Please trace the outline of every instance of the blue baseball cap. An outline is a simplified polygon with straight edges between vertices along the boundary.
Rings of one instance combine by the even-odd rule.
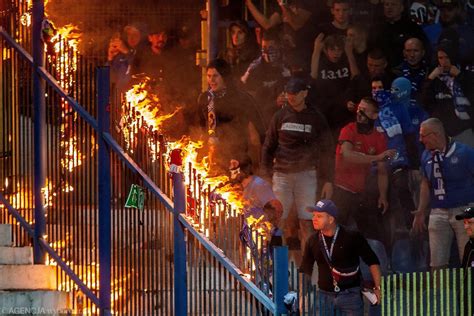
[[[338,209],[333,201],[328,199],[324,199],[319,201],[313,206],[308,206],[305,211],[312,212],[324,212],[334,217],[337,217],[338,211]]]

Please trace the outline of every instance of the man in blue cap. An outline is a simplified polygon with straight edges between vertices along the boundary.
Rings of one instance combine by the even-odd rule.
[[[313,226],[318,232],[312,235],[307,241],[300,270],[311,276],[315,260],[318,265],[318,286],[324,304],[331,306],[337,311],[350,315],[363,315],[363,303],[361,295],[361,275],[359,267],[360,258],[368,265],[374,282],[373,290],[379,304],[381,297],[380,287],[381,281],[381,275],[379,261],[376,255],[369,245],[366,239],[358,232],[348,230],[337,224],[336,219],[339,211],[333,201],[327,199],[318,201],[315,205],[305,209],[313,214]]]
[[[308,86],[302,78],[292,77],[285,86],[288,103],[276,112],[267,131],[265,140],[262,150],[262,160],[261,165],[262,175],[272,179],[274,193],[283,206],[283,214],[280,226],[287,237],[289,228],[285,223],[291,209],[296,209],[298,215],[302,245],[313,232],[311,221],[311,215],[305,212],[305,206],[313,204],[316,200],[317,187],[321,187],[321,197],[330,198],[332,194],[332,185],[334,169],[334,146],[331,133],[325,117],[317,110],[307,104],[306,99],[308,92]]]

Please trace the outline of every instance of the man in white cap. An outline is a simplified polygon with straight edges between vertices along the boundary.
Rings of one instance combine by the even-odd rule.
[[[381,282],[381,275],[379,261],[376,255],[362,235],[358,232],[347,230],[342,226],[338,225],[336,221],[338,209],[332,200],[320,200],[313,206],[308,207],[307,211],[313,213],[313,226],[318,232],[311,236],[307,241],[302,262],[300,269],[311,276],[315,260],[318,265],[318,285],[323,303],[327,306],[332,306],[336,311],[353,315],[363,315],[363,303],[361,295],[361,275],[359,267],[360,258],[368,265],[374,282],[373,290],[379,304],[381,296],[380,286]]]

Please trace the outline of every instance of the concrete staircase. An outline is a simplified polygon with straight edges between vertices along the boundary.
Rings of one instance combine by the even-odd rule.
[[[31,247],[13,247],[12,229],[11,225],[0,224],[0,315],[37,314],[57,315],[61,313],[63,315],[67,314],[71,309],[71,298],[69,293],[56,291],[56,267],[43,265],[33,265],[33,252]]]

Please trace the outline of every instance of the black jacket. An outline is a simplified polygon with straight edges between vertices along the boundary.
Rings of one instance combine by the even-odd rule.
[[[466,244],[464,249],[464,253],[462,263],[462,267],[465,268],[473,268],[474,266],[474,246],[473,244],[474,240],[471,238]]]
[[[455,112],[455,107],[452,94],[447,86],[438,78],[431,80],[427,79],[424,84],[421,103],[430,116],[438,118],[442,121],[448,135],[449,136],[455,136],[468,129],[474,127],[474,113],[473,109],[474,105],[474,81],[471,74],[467,72],[461,72],[456,79],[460,84],[465,95],[471,103],[471,105],[468,109],[471,120],[462,120],[458,118]]]
[[[309,106],[300,112],[296,112],[289,106],[285,106],[273,116],[270,126],[267,131],[265,141],[262,150],[262,170],[264,174],[268,175],[273,171],[288,173],[314,169],[318,169],[318,177],[324,182],[332,182],[334,171],[334,148],[333,138],[326,120],[324,116],[317,110]]]
[[[426,37],[422,29],[415,23],[410,20],[407,16],[403,16],[400,20],[392,23],[384,21],[384,22],[375,26],[374,27],[369,34],[373,34],[369,40],[369,48],[372,49],[377,47],[381,48],[387,57],[389,65],[389,67],[394,67],[400,64],[403,59],[403,48],[406,40],[413,37],[421,39],[425,43],[424,47],[429,47]]]

